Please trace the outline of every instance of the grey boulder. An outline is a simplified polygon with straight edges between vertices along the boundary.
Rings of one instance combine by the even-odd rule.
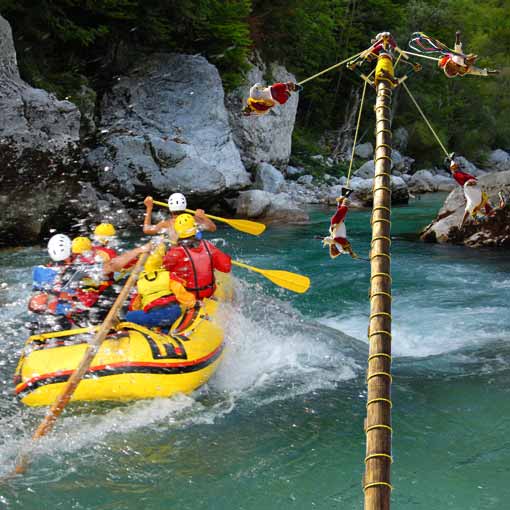
[[[259,163],[255,170],[255,180],[254,187],[266,191],[273,193],[276,193],[280,191],[284,182],[284,177],[282,173],[270,164],[266,163]]]
[[[374,153],[374,149],[372,143],[370,142],[365,142],[367,143],[359,144],[357,145],[354,152],[357,157],[364,159],[368,159],[372,157]]]
[[[89,164],[100,171],[100,184],[130,194],[142,194],[156,190],[163,194],[178,191],[194,196],[217,195],[226,190],[239,190],[249,185],[250,179],[241,161],[239,152],[234,143],[224,102],[223,88],[217,69],[200,56],[161,53],[152,55],[144,61],[139,63],[129,75],[121,77],[110,93],[105,96],[101,110],[101,125],[103,138],[100,144],[88,157]]]
[[[254,218],[268,222],[302,223],[308,221],[309,217],[305,210],[300,207],[292,200],[288,194],[284,193],[275,194],[260,190],[250,190],[240,192],[236,204],[236,214],[243,217]]]

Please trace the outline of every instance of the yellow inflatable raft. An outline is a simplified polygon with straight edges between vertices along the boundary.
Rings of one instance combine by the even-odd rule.
[[[73,401],[93,401],[100,400],[117,401],[166,397],[179,393],[189,393],[201,386],[212,376],[220,361],[224,347],[223,329],[214,321],[219,307],[219,301],[230,298],[230,280],[223,278],[214,298],[204,300],[200,307],[188,310],[176,321],[168,335],[128,322],[121,322],[101,345],[88,370],[72,397]],[[83,357],[87,346],[87,340],[94,331],[94,327],[31,336],[27,341],[15,373],[15,392],[23,403],[30,406],[51,405],[64,388],[66,382]]]

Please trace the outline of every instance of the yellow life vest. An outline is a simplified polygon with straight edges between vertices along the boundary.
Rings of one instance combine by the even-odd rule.
[[[164,270],[158,270],[154,271],[145,271],[141,273],[137,283],[138,292],[141,298],[142,308],[144,308],[149,304],[157,299],[170,295],[172,292],[170,289],[170,279],[169,272]]]

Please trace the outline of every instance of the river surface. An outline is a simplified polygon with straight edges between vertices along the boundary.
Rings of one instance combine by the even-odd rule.
[[[195,395],[117,405],[92,403],[69,407],[51,435],[29,449],[33,463],[27,474],[0,485],[0,508],[31,510],[58,509],[109,510],[205,510],[360,509],[364,506],[361,485],[365,447],[363,420],[365,415],[369,263],[344,256],[332,261],[315,235],[327,232],[330,211],[315,209],[309,226],[270,227],[260,240],[222,228],[215,235],[219,245],[237,259],[264,268],[281,268],[311,276],[312,289],[303,297],[275,287],[261,277],[236,268],[238,302],[226,312],[228,349],[222,364],[210,383]],[[415,235],[434,216],[444,197],[431,194],[404,207],[394,208],[392,232],[393,321],[393,507],[403,509],[504,509],[510,500],[510,325],[508,308],[510,285],[510,256],[508,252],[422,244]],[[45,260],[44,250],[37,247],[0,253],[0,428],[0,474],[9,472],[45,410],[25,408],[13,397],[12,375],[25,337],[26,304],[30,289],[30,267]],[[349,212],[348,229],[355,250],[367,257],[370,237],[369,212]]]

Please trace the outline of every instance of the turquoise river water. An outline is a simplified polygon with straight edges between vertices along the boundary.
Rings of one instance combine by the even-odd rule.
[[[369,263],[344,257],[332,261],[314,235],[326,232],[330,211],[312,210],[312,222],[305,226],[270,227],[260,240],[221,228],[215,239],[239,260],[264,268],[281,268],[311,276],[312,289],[303,297],[274,287],[264,279],[236,268],[238,300],[225,314],[228,350],[218,371],[208,385],[195,395],[117,405],[92,403],[68,408],[52,433],[30,449],[32,466],[26,475],[0,483],[0,509],[161,510],[201,510],[362,509],[363,503],[361,484],[365,446],[362,427],[365,414]],[[510,285],[510,253],[424,244],[414,235],[433,217],[444,197],[430,196],[393,210],[393,404],[393,507],[401,509],[504,509],[510,500],[510,327],[508,304]],[[13,396],[12,376],[25,336],[26,304],[30,289],[30,267],[46,259],[42,248],[3,251],[0,255],[0,428],[0,475],[8,473],[45,410],[24,408]],[[366,257],[370,240],[369,212],[350,212],[348,228],[355,249]]]

